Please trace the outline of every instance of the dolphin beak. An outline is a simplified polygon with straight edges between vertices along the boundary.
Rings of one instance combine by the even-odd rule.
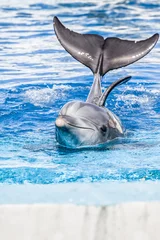
[[[56,127],[61,128],[67,127],[68,129],[68,125],[72,125],[73,124],[74,126],[75,122],[75,119],[72,117],[65,115],[60,115],[56,120],[55,125],[56,123]]]
[[[61,116],[59,116],[56,120],[56,122],[55,123],[58,128],[64,127],[66,124],[65,118],[64,118]]]
[[[93,126],[90,122],[83,119],[84,120],[80,119],[77,119],[73,117],[66,115],[60,115],[56,120],[55,124],[57,128],[67,128],[67,129],[71,127],[73,128],[73,127],[77,128],[86,129],[92,129],[93,131]]]

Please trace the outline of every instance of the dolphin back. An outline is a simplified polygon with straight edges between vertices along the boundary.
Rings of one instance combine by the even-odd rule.
[[[80,34],[70,30],[61,23],[57,17],[54,17],[54,29],[57,37],[61,44],[65,49],[68,52],[76,59],[83,64],[91,69],[94,74],[98,73],[102,76],[106,74],[108,71],[126,66],[140,59],[150,52],[157,42],[160,35],[156,34],[146,40],[136,41],[123,40],[115,37],[113,38],[108,38],[104,39],[102,36],[94,34]]]

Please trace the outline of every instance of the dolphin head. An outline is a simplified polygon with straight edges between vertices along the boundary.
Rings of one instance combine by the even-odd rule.
[[[110,130],[109,132],[110,127],[109,125],[111,121],[110,117],[105,108],[99,107],[97,105],[85,102],[75,101],[65,104],[61,110],[59,115],[56,121],[56,138],[60,145],[71,148],[87,146],[93,145],[97,145],[105,142],[109,139],[110,135]]]

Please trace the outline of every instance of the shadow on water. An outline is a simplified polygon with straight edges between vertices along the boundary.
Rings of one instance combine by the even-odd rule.
[[[160,141],[152,142],[150,143],[145,141],[141,141],[134,139],[134,132],[128,131],[128,133],[126,133],[125,137],[121,138],[118,138],[104,144],[93,146],[80,147],[75,149],[71,148],[67,148],[58,144],[54,139],[54,144],[33,144],[27,144],[22,147],[25,149],[34,152],[38,152],[43,151],[41,152],[50,151],[55,152],[59,155],[66,155],[71,156],[72,154],[85,153],[89,152],[94,154],[94,152],[99,152],[99,153],[103,152],[107,154],[107,151],[111,151],[124,150],[136,150],[136,151],[149,149],[160,146]]]

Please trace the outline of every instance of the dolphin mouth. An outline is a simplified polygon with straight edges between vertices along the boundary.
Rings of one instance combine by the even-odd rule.
[[[85,129],[92,130],[94,131],[95,129],[94,128],[95,126],[92,127],[93,123],[90,121],[84,118],[82,120],[82,118],[77,120],[76,118],[66,115],[59,115],[59,116],[56,120],[56,126],[59,128],[67,128],[65,127],[70,126],[74,128]],[[86,124],[90,124],[92,126],[85,126],[85,122]],[[80,122],[80,120],[82,125],[79,124],[78,121]]]
[[[94,131],[94,129],[89,127],[82,127],[77,125],[73,125],[73,124],[67,122],[68,125],[73,127],[76,128],[85,129],[89,129]]]

